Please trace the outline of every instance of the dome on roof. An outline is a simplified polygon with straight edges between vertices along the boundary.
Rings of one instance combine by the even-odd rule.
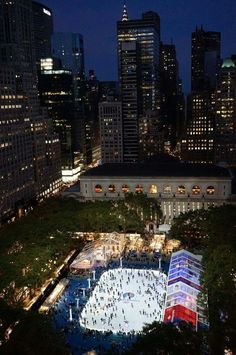
[[[225,59],[224,60],[222,66],[222,68],[227,68],[234,67],[235,69],[235,65],[231,58],[227,58]]]

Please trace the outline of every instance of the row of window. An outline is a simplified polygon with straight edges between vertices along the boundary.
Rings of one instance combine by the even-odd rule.
[[[207,195],[214,195],[215,193],[215,187],[213,186],[208,186],[205,191],[201,191],[201,189],[198,185],[194,185],[192,188],[192,194],[194,195],[198,195],[202,193],[206,192]],[[158,186],[153,184],[149,186],[148,192],[152,194],[154,194],[158,193]],[[181,195],[185,195],[187,192],[185,186],[181,185],[177,188],[177,194]],[[170,185],[166,185],[165,187],[164,185],[163,192],[169,195],[172,191],[172,187]],[[113,183],[108,186],[108,192],[113,193],[117,192],[116,191],[116,187]],[[144,189],[142,185],[138,184],[135,188],[135,192],[138,193],[142,193]],[[130,188],[128,185],[124,184],[122,186],[122,193],[126,193],[130,192]],[[102,193],[103,189],[102,185],[98,184],[95,187],[95,192],[98,193]]]

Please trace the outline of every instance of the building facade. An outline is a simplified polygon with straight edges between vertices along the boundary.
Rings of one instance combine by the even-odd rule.
[[[190,116],[188,119],[189,121],[186,127],[185,135],[182,139],[181,146],[181,157],[184,161],[188,161],[194,163],[214,163],[214,141],[215,113],[215,93],[210,94],[210,93],[206,91],[201,92],[193,92],[189,95],[188,100],[188,112]]]
[[[140,60],[140,82],[139,84],[141,93],[140,112],[142,115],[147,110],[157,110],[159,106],[159,73],[160,51],[160,19],[157,13],[151,11],[143,14],[141,19],[131,20],[123,16],[122,20],[117,22],[118,48],[118,56],[120,80],[122,75],[120,68],[121,64],[120,55],[122,46],[122,42],[131,41],[139,43],[140,52],[139,56]]]
[[[227,169],[207,165],[197,164],[186,164],[182,163],[164,164],[161,163],[156,165],[148,164],[124,164],[106,164],[90,170],[81,176],[80,181],[80,194],[72,197],[79,198],[86,200],[102,200],[119,199],[124,198],[126,193],[130,192],[135,193],[145,193],[149,197],[156,198],[160,203],[164,218],[166,223],[171,223],[172,219],[181,213],[202,208],[207,209],[209,206],[225,204],[231,195],[231,177]]]
[[[140,93],[139,80],[139,66],[138,62],[139,58],[139,46],[137,42],[133,41],[126,41],[121,43],[120,56],[120,63],[121,77],[120,81],[121,89],[122,113],[123,147],[123,161],[132,163],[138,161],[139,157],[139,128],[138,124],[139,120]]]
[[[1,126],[0,137],[0,219],[7,219],[16,215],[20,215],[37,200],[40,200],[58,191],[61,186],[60,157],[60,150],[58,137],[53,132],[52,123],[39,105],[36,83],[36,63],[34,53],[34,35],[32,21],[32,2],[28,0],[20,0],[16,2],[2,1],[0,5],[0,122]]]
[[[33,25],[35,44],[35,55],[38,67],[39,66],[41,58],[46,58],[51,57],[51,37],[53,33],[53,15],[51,9],[44,5],[36,1],[32,1],[33,19]]]
[[[63,69],[70,70],[72,71],[73,75],[77,75],[79,73],[84,73],[84,49],[83,36],[78,33],[69,33],[55,32],[52,36],[52,56],[61,60],[62,65]]]
[[[215,109],[215,94],[217,78],[219,72],[221,60],[220,58],[221,44],[221,34],[218,32],[206,31],[202,28],[196,28],[196,31],[192,35],[192,90],[188,102],[188,107],[187,130],[182,140],[181,157],[183,160],[192,162],[213,163],[214,161],[214,141]]]
[[[120,102],[114,102],[103,102],[99,104],[99,116],[100,124],[101,146],[101,158],[103,163],[121,163],[123,159],[122,133],[122,106]]]
[[[171,147],[172,151],[175,147],[178,140],[179,141],[181,133],[181,128],[183,127],[185,116],[184,108],[185,108],[184,100],[184,96],[182,90],[182,85],[181,81],[179,77],[179,67],[177,59],[176,48],[174,44],[165,44],[161,43],[160,58],[160,70],[161,92],[161,125],[164,132],[165,142],[170,142]]]
[[[117,22],[118,50],[118,58],[119,80],[120,80],[123,122],[123,146],[124,162],[137,162],[139,159],[139,117],[145,117],[147,112],[151,110],[160,112],[160,86],[159,73],[160,51],[160,19],[158,14],[150,11],[143,14],[141,19],[133,20],[129,20],[126,6],[125,6],[122,20]],[[149,132],[153,131],[152,127]],[[145,138],[143,134],[142,140]],[[148,141],[152,140],[148,137]]]
[[[221,33],[213,31],[206,31],[201,27],[199,28],[197,27],[195,32],[192,33],[192,61],[191,74],[192,91],[202,91],[207,90],[214,91],[216,86],[217,75],[219,71],[221,63]]]
[[[52,119],[54,130],[59,136],[61,151],[61,166],[63,182],[70,183],[77,180],[79,174],[82,167],[81,159],[82,161],[82,140],[77,137],[76,132],[82,130],[81,121],[76,115],[74,95],[74,83],[73,76],[71,71],[60,68],[60,64],[52,58],[48,58],[44,59],[41,59],[41,69],[38,73],[38,83],[40,102],[42,106],[46,107],[50,118]]]
[[[216,113],[215,136],[215,163],[225,163],[231,166],[236,166],[236,66],[234,62],[229,58],[223,62],[219,75],[217,88],[216,95]]]

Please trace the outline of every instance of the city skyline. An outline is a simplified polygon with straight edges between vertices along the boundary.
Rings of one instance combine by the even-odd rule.
[[[145,5],[141,0],[136,1],[130,0],[125,3],[127,3],[130,20],[139,18],[143,12],[151,10],[156,12],[160,15],[161,21],[161,38],[164,43],[171,43],[171,38],[177,49],[177,57],[180,63],[180,76],[183,80],[185,94],[190,91],[191,57],[191,33],[195,31],[196,25],[203,26],[206,31],[220,31],[222,34],[222,58],[229,56],[235,52],[233,36],[236,30],[236,23],[233,15],[236,11],[236,3],[231,0],[223,2],[219,1],[204,0],[199,4],[192,0],[186,3],[181,0],[176,7],[173,0],[167,4],[163,0],[156,3],[150,0],[145,1]],[[113,80],[117,79],[117,52],[116,29],[116,21],[121,19],[122,13],[123,1],[107,0],[103,1],[102,4],[95,0],[72,0],[66,3],[60,0],[46,0],[42,2],[53,10],[54,24],[55,31],[74,32],[79,32],[84,36],[85,52],[85,59],[86,73],[90,69],[94,69],[97,75],[100,80]]]

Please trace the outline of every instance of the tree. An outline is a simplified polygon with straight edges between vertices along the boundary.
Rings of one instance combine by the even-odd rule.
[[[156,199],[152,198],[148,198],[146,194],[140,193],[132,194],[134,193],[128,193],[126,194],[125,195],[125,205],[130,209],[134,210],[137,214],[141,220],[145,221],[151,219],[156,219],[159,224],[159,222],[162,216],[162,212],[159,204]]]
[[[45,316],[35,313],[30,312],[24,315],[24,317],[20,319],[18,324],[14,326],[13,331],[10,336],[10,338],[1,348],[1,355],[13,355],[17,354],[22,355],[43,355],[65,355],[70,354],[66,347],[62,335],[55,332],[49,320]]]
[[[171,230],[170,237],[174,236],[180,239],[183,246],[191,249],[195,248],[203,250],[203,267],[204,269],[201,282],[204,290],[207,290],[208,295],[209,315],[210,328],[209,335],[210,346],[213,354],[219,355],[223,354],[225,349],[229,349],[232,353],[236,353],[236,256],[236,207],[231,205],[226,205],[212,208],[207,211],[202,210],[196,211],[192,211],[182,215],[175,220]]]
[[[124,353],[127,355],[160,355],[158,354],[167,355],[199,355],[205,340],[206,335],[200,332],[196,332],[190,323],[180,322],[177,326],[172,323],[161,323],[155,322],[151,324],[144,327],[142,333],[138,336],[137,340],[131,349]]]
[[[17,354],[21,355],[54,354],[64,355],[69,354],[65,346],[64,341],[62,336],[54,331],[51,321],[47,316],[30,311],[25,311],[18,307],[12,307],[8,305],[2,300],[0,300],[0,325],[0,341],[4,341],[1,347],[1,354],[6,355],[13,355]],[[9,328],[13,329],[7,342],[5,337],[6,331]]]
[[[199,249],[197,248],[204,249],[206,246],[206,240],[208,236],[207,230],[205,224],[209,215],[209,211],[203,209],[194,211],[190,211],[186,213],[182,213],[176,218],[174,220],[169,233],[169,239],[176,239],[180,240],[183,247],[189,249]]]

